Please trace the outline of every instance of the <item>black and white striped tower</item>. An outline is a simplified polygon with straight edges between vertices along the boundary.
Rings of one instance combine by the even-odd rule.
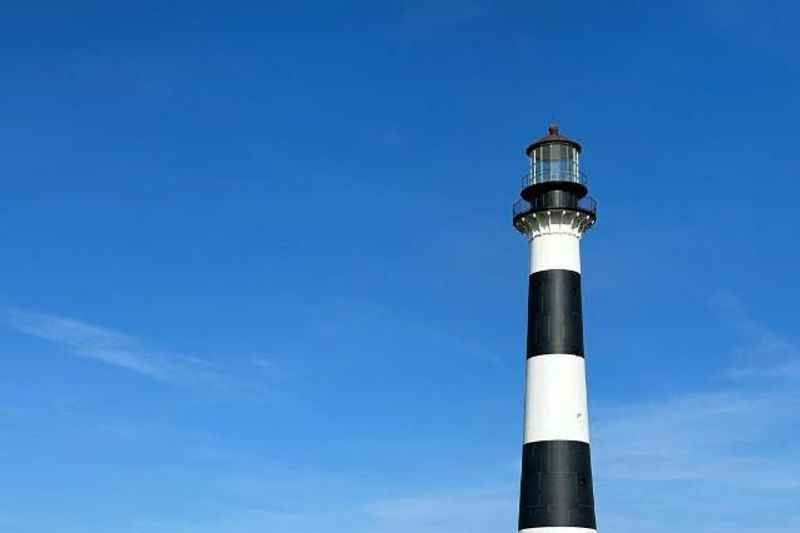
[[[527,533],[588,533],[596,530],[590,454],[582,316],[581,289],[580,238],[596,222],[596,202],[588,196],[587,182],[580,168],[581,145],[561,135],[556,125],[550,125],[548,135],[528,146],[529,172],[523,179],[521,199],[514,204],[513,224],[529,241],[530,255],[524,432],[519,521],[519,531]]]

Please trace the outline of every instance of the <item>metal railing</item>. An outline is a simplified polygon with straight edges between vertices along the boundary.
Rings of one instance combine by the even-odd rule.
[[[534,168],[521,178],[521,186],[524,188],[534,185],[547,182],[566,182],[577,183],[588,187],[588,175],[576,168]]]
[[[598,203],[594,198],[590,196],[582,197],[578,202],[578,209],[585,212],[592,214],[596,216]]]
[[[517,200],[513,205],[512,211],[514,219],[523,214],[535,211],[570,210],[580,211],[596,217],[597,213],[597,201],[589,195],[578,200],[577,206],[551,206],[535,209],[531,203],[523,199]]]

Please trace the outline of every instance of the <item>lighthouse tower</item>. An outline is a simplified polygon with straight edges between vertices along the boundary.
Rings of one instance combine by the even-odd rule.
[[[581,145],[561,135],[556,125],[551,125],[546,136],[528,146],[529,170],[523,179],[520,197],[513,207],[513,224],[529,241],[530,270],[529,277],[524,437],[519,515],[519,531],[529,533],[589,533],[596,530],[591,468],[581,296],[580,238],[596,222],[596,202],[588,196],[587,180],[580,167]]]

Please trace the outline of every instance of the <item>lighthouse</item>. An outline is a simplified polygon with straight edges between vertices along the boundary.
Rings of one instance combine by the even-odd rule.
[[[551,125],[546,136],[528,146],[525,152],[529,160],[528,172],[522,179],[520,198],[513,206],[513,226],[529,240],[529,278],[524,417],[524,435],[519,512],[519,531],[527,533],[587,533],[596,531],[587,402],[585,353],[582,317],[580,242],[583,234],[595,224],[597,214],[596,203],[589,195],[587,179],[581,168],[581,144],[562,135],[557,125]]]

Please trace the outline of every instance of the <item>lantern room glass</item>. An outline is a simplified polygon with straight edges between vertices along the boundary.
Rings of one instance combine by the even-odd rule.
[[[565,143],[553,142],[540,145],[531,152],[529,159],[529,177],[531,184],[554,181],[581,182],[579,168],[579,153],[575,146]]]

